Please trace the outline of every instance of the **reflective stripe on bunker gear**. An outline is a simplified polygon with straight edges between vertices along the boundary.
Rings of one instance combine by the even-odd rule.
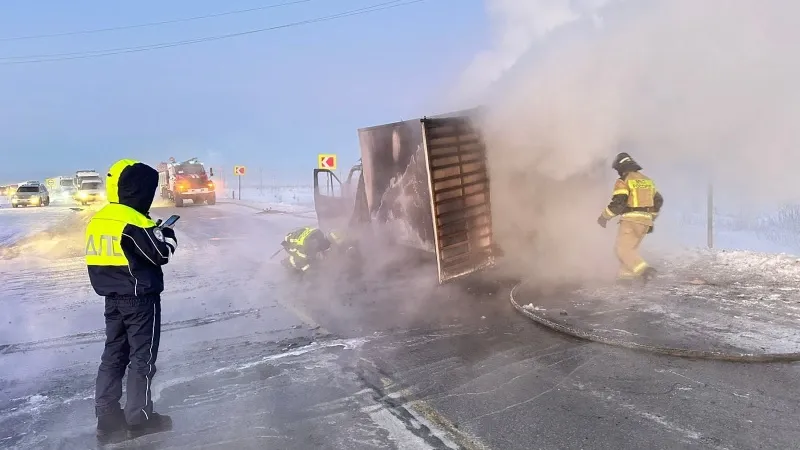
[[[289,255],[289,261],[292,266],[302,271],[307,271],[310,267],[310,265],[306,259],[302,257],[296,257],[293,255]]]
[[[85,259],[88,266],[128,266],[129,262],[122,249],[120,243],[125,227],[129,224],[142,228],[149,228],[155,226],[155,222],[135,210],[124,205],[111,203],[107,205],[97,212],[88,224],[85,236]]]
[[[306,238],[312,233],[316,230],[316,228],[310,227],[306,227],[301,231],[297,230],[301,232],[295,236],[292,236],[293,232],[286,236],[286,240],[287,242],[301,246],[304,245]]]
[[[640,218],[648,220],[652,220],[654,216],[654,214],[652,213],[640,211],[630,211],[632,212],[627,212],[622,214],[621,217],[626,218]]]
[[[649,265],[645,262],[641,262],[633,268],[633,273],[637,275],[641,275],[641,274],[648,266]]]
[[[304,253],[300,251],[296,248],[290,248],[288,251],[289,253],[302,258],[307,258],[307,254]]]

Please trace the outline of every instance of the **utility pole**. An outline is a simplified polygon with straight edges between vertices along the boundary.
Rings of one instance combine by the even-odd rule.
[[[713,188],[713,184],[709,183],[708,187],[707,196],[707,244],[709,249],[712,249],[714,245],[714,235],[713,231],[714,225],[713,223],[714,219],[714,209]]]

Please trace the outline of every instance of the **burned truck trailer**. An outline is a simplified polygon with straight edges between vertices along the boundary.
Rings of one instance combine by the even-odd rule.
[[[492,266],[495,262],[488,169],[485,143],[476,122],[478,109],[358,129],[361,154],[361,163],[351,168],[343,184],[331,170],[315,169],[315,205],[320,226],[324,229],[345,228],[364,230],[365,224],[374,235],[386,238],[392,242],[435,254],[440,284]]]

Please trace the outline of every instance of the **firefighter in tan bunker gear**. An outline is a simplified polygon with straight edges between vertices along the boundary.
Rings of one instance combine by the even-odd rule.
[[[604,228],[609,220],[618,216],[620,218],[615,251],[620,263],[618,280],[622,282],[640,278],[646,282],[655,276],[656,271],[643,260],[639,253],[639,247],[645,236],[653,231],[655,221],[663,204],[663,198],[656,188],[654,181],[641,173],[642,168],[628,153],[619,153],[611,166],[620,175],[615,183],[611,201],[596,221]]]

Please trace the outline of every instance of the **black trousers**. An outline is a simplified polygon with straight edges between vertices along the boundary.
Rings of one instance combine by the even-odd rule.
[[[125,414],[128,425],[140,424],[149,418],[154,410],[151,395],[151,381],[156,372],[156,363],[160,339],[161,317],[160,295],[149,296],[114,298],[107,297],[105,301],[105,311],[106,341],[96,381],[95,411],[97,417],[118,413],[122,394],[122,382],[126,367],[130,366],[127,380]]]

